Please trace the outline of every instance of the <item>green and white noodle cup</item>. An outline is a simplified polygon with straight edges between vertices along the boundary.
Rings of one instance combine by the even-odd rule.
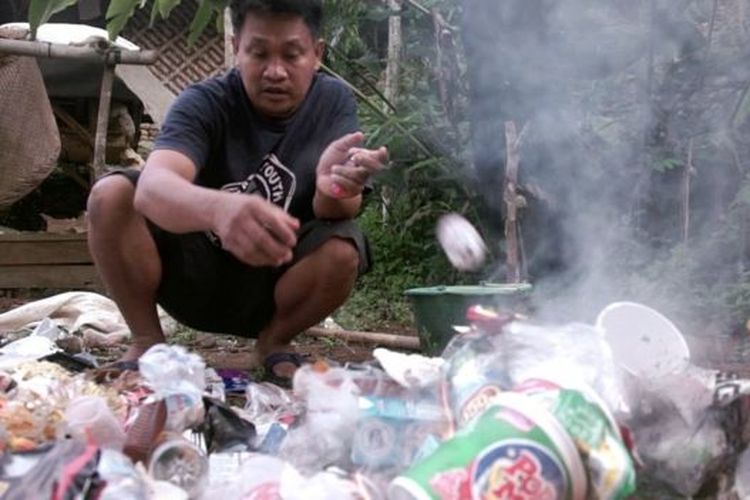
[[[586,498],[587,484],[586,475],[578,452],[568,433],[544,407],[523,394],[505,393],[498,396],[490,407],[450,439],[442,443],[437,450],[393,480],[387,492],[390,500],[412,499],[515,499],[580,500]]]
[[[626,498],[635,491],[635,469],[630,453],[622,440],[619,427],[605,403],[594,390],[582,383],[563,383],[534,377],[524,382],[514,389],[541,404],[557,419],[573,440],[580,453],[588,474],[588,486],[595,498],[612,499]]]

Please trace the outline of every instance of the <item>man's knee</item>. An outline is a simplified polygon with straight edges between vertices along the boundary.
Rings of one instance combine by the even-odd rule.
[[[347,239],[333,237],[324,243],[318,251],[325,256],[324,262],[333,275],[349,277],[356,276],[359,265],[359,253],[353,242]]]
[[[126,177],[119,175],[111,175],[98,180],[93,186],[89,195],[87,203],[87,209],[89,221],[93,224],[97,224],[99,221],[110,220],[118,215],[124,215],[133,211],[133,201],[135,189],[132,183]]]

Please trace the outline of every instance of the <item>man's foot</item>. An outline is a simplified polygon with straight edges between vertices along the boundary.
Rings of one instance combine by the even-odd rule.
[[[128,348],[126,352],[118,359],[118,362],[137,362],[140,357],[149,349],[154,345],[155,345],[159,342],[153,342],[155,343],[143,344],[131,344]]]

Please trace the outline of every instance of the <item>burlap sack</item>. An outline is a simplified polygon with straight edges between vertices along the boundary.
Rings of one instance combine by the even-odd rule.
[[[6,208],[36,188],[53,170],[59,155],[61,146],[59,133],[41,74],[35,59],[30,57],[0,56],[0,209]]]

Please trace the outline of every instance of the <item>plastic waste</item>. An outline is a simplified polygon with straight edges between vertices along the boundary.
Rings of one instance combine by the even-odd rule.
[[[73,436],[84,441],[90,441],[97,446],[121,451],[125,441],[125,434],[120,423],[112,411],[108,406],[106,400],[100,396],[79,396],[68,403],[64,413],[66,430]]]
[[[406,388],[418,388],[425,387],[438,382],[442,375],[442,371],[445,365],[445,360],[442,358],[430,358],[417,354],[406,354],[397,352],[382,348],[377,348],[373,351],[373,355],[378,361],[388,375],[402,386]]]
[[[734,488],[738,498],[743,499],[750,498],[750,448],[746,448],[740,455],[736,466],[735,473]]]
[[[256,429],[253,423],[240,417],[232,408],[218,401],[204,398],[204,402],[206,409],[206,417],[199,429],[206,442],[207,451],[211,453],[222,452],[220,453],[250,451],[255,446]]]
[[[225,387],[225,382],[222,376],[217,371],[212,368],[207,368],[205,371],[205,381],[206,385],[205,390],[205,395],[214,400],[225,402],[227,392],[231,392]]]
[[[636,482],[635,468],[628,449],[622,441],[618,424],[601,398],[592,390],[584,385],[569,379],[563,374],[558,374],[555,379],[549,374],[547,379],[530,379],[513,389],[540,404],[555,417],[572,439],[577,448],[588,473],[589,491],[595,498],[612,499],[626,499],[635,491]]]
[[[708,478],[718,471],[734,451],[729,445],[725,431],[722,427],[720,413],[712,411],[707,412],[697,425],[688,425],[675,411],[653,415],[650,421],[642,421],[634,425],[636,445],[650,477],[667,485],[674,491],[686,497],[695,495]]]
[[[257,426],[260,426],[272,423],[287,415],[298,415],[302,410],[301,404],[293,398],[291,393],[276,385],[265,382],[258,383],[254,382],[249,382],[245,389],[246,403],[244,407],[244,415]]]
[[[138,408],[134,419],[127,429],[126,434],[126,438],[123,449],[124,453],[134,462],[138,462],[147,463],[150,455],[154,448],[157,438],[164,430],[167,417],[166,406],[163,401],[158,401],[153,403],[144,403]]]
[[[518,321],[510,324],[506,327],[504,333],[493,337],[493,346],[497,355],[498,364],[508,375],[514,386],[538,374],[540,369],[563,374],[570,379],[576,380],[592,388],[614,412],[627,411],[627,406],[623,397],[623,389],[620,373],[614,361],[610,347],[595,327],[581,323],[572,323],[564,325],[547,326]]]
[[[485,242],[473,225],[462,216],[456,213],[449,213],[440,217],[436,228],[437,238],[446,255],[453,266],[458,269],[464,271],[477,270],[484,262],[488,251]]]
[[[29,335],[29,336],[10,342],[0,349],[0,370],[9,370],[27,362],[40,359],[60,351],[53,341],[46,337],[37,335]]]
[[[340,367],[333,367],[320,363],[305,365],[296,371],[293,379],[294,395],[304,402],[305,411],[298,425],[290,429],[279,450],[279,456],[288,461],[303,473],[308,475],[322,470],[327,466],[347,463],[351,447],[351,441],[359,414],[358,399],[360,390],[353,380],[353,374]]]
[[[357,483],[340,474],[324,471],[306,477],[291,464],[280,459],[259,454],[254,454],[245,458],[239,471],[230,483],[217,488],[211,495],[225,500],[244,499],[322,500],[352,500],[358,498],[377,498],[363,495]]]
[[[75,440],[62,440],[55,443],[54,447],[42,455],[37,462],[19,481],[11,483],[8,489],[3,496],[3,500],[26,500],[46,498],[87,498],[94,495],[97,490],[104,486],[103,481],[97,473],[100,451],[97,447]]]
[[[201,498],[209,482],[209,467],[208,460],[204,452],[195,444],[181,435],[166,433],[159,437],[156,447],[150,456],[148,470],[151,477],[159,481],[166,481],[179,487],[185,491],[191,499]]]
[[[106,485],[101,493],[100,500],[113,500],[128,499],[139,500],[148,498],[148,488],[146,482],[141,474],[127,457],[121,453],[110,449],[103,449],[101,452],[97,470],[99,475],[106,483]]]
[[[477,498],[552,498],[579,500],[586,498],[586,476],[576,448],[565,430],[549,412],[522,394],[504,393],[492,405],[456,433],[452,438],[441,443],[436,451],[403,472],[390,484],[388,499],[448,498],[452,499]]]
[[[205,362],[197,355],[189,352],[181,346],[175,345],[157,344],[145,352],[139,359],[139,372],[154,392],[151,400],[164,400],[167,413],[165,428],[170,431],[181,432],[186,429],[199,425],[203,419],[203,411],[202,394],[206,385],[205,368]]]
[[[596,321],[596,328],[602,332],[612,351],[616,361],[637,377],[657,382],[663,376],[681,373],[688,365],[690,358],[689,348],[679,329],[666,317],[657,311],[642,304],[630,302],[616,302],[605,307],[599,314]]]

